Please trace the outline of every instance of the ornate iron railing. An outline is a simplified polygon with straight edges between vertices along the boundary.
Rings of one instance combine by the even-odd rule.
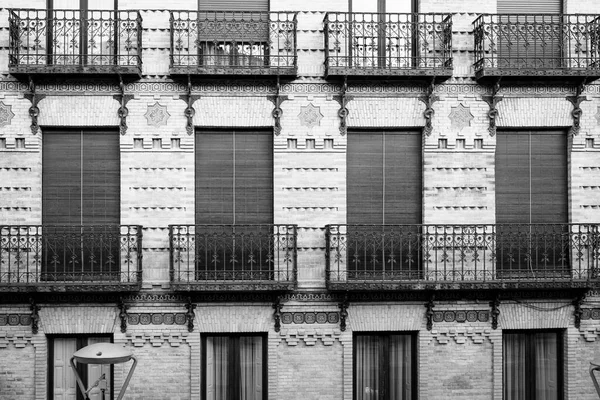
[[[141,74],[142,28],[142,20],[139,11],[105,10],[62,10],[10,9],[9,14],[9,72],[14,73],[110,73]]]
[[[6,225],[0,227],[0,290],[41,290],[45,287],[54,288],[63,287],[67,290],[96,290],[110,291],[135,290],[141,288],[142,272],[142,227],[135,225],[114,226],[100,225],[68,226],[37,225]]]
[[[297,251],[297,233],[295,225],[170,225],[169,229],[170,241],[170,271],[171,281],[175,289],[207,291],[216,290],[289,290],[295,288],[297,277],[296,255]]]
[[[324,22],[325,28],[325,63],[327,75],[372,75],[429,76],[448,77],[452,75],[452,20],[449,14],[403,14],[351,13],[334,12],[326,14]]]
[[[239,12],[217,11],[213,12],[183,11],[172,11],[170,19],[171,39],[171,66],[170,70],[172,74],[264,75],[295,75],[297,70],[296,24],[296,12]]]
[[[495,15],[482,15],[474,21],[475,59],[476,78],[508,76],[539,76],[543,77],[554,76],[562,77],[567,76],[596,77],[600,75],[600,16],[580,14],[569,15],[533,14],[499,14]]]
[[[469,288],[473,287],[492,288],[512,287],[519,288],[582,287],[595,286],[600,280],[600,224],[497,224],[493,225],[327,225],[326,230],[326,277],[328,288],[336,290],[363,289],[394,289]]]

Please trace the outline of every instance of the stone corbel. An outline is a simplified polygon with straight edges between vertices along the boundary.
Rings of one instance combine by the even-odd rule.
[[[502,97],[497,95],[500,89],[500,84],[501,78],[499,78],[494,85],[491,96],[482,96],[482,98],[489,106],[488,116],[489,120],[489,126],[488,130],[491,137],[496,135],[497,128],[496,121],[498,115],[497,104],[504,99]]]
[[[429,300],[425,305],[426,309],[426,327],[429,332],[433,329],[433,313],[434,315],[433,309],[435,306],[434,299],[435,301],[435,296],[436,295],[432,294]]]
[[[191,297],[188,297],[188,301],[185,306],[187,310],[186,315],[186,319],[188,327],[188,332],[192,332],[194,328],[194,320],[195,316],[194,309],[196,309],[196,304],[192,303]]]
[[[275,332],[280,332],[281,328],[281,310],[283,306],[281,302],[281,300],[280,296],[277,296],[276,300],[272,307],[273,307],[274,311],[273,315],[274,319],[274,328]]]
[[[439,100],[439,96],[434,95],[435,85],[435,77],[433,77],[427,89],[427,93],[424,95],[417,98],[424,103],[426,107],[423,113],[425,119],[425,123],[424,132],[426,136],[430,136],[433,130],[432,123],[432,119],[435,112],[432,107],[435,102]]]
[[[31,124],[30,128],[33,135],[36,135],[39,130],[38,120],[39,112],[38,103],[46,96],[36,93],[36,88],[35,84],[33,80],[30,75],[29,80],[29,92],[23,96],[30,101],[32,105],[29,109],[29,113],[31,120]]]
[[[490,303],[492,320],[491,325],[492,325],[492,329],[496,330],[498,327],[498,319],[500,312],[499,308],[500,304],[500,300],[499,295],[496,295],[492,301]]]
[[[125,95],[125,85],[120,74],[119,77],[119,84],[120,94],[112,96],[113,98],[120,102],[120,106],[117,112],[120,121],[119,124],[119,130],[121,135],[125,135],[128,128],[127,125],[126,119],[128,115],[129,111],[126,106],[127,102],[133,98],[133,95]]]
[[[343,333],[346,330],[347,326],[348,311],[347,310],[349,306],[349,302],[347,297],[346,295],[342,303],[339,303],[338,307],[340,308],[340,329]]]
[[[283,112],[281,108],[281,105],[284,101],[289,99],[287,95],[281,95],[280,88],[280,82],[279,77],[277,77],[276,94],[272,96],[267,96],[268,100],[272,102],[275,106],[272,112],[272,115],[274,119],[274,133],[277,137],[281,132],[281,117]]]
[[[117,306],[119,308],[120,328],[120,329],[122,333],[126,333],[127,329],[127,325],[128,315],[127,311],[129,307],[124,303],[123,298],[120,298],[118,303]]]
[[[584,78],[580,85],[578,85],[575,96],[566,96],[566,100],[567,100],[573,105],[573,109],[571,113],[573,119],[573,123],[569,133],[574,136],[579,134],[580,128],[580,124],[582,113],[580,106],[581,102],[585,100],[585,96],[582,96],[583,91],[585,90],[585,85],[588,78]]]
[[[33,298],[28,299],[30,300],[31,320],[32,333],[37,335],[39,328],[39,318],[40,320],[39,313],[40,307],[38,306]]]
[[[349,112],[347,108],[347,103],[355,98],[352,96],[348,96],[347,93],[348,86],[347,83],[347,79],[345,76],[344,81],[340,95],[334,96],[334,99],[340,104],[340,108],[338,112],[338,115],[340,119],[340,127],[339,129],[342,136],[347,133],[347,119]]]

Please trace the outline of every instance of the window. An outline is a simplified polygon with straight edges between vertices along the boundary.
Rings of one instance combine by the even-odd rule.
[[[354,400],[408,400],[417,399],[416,334],[383,333],[354,333]]]
[[[563,398],[563,364],[562,333],[557,331],[504,331],[503,336],[503,374],[504,400],[559,400]]]
[[[117,130],[77,130],[43,129],[42,184],[42,217],[44,241],[42,252],[42,267],[45,279],[54,280],[75,280],[90,276],[102,277],[106,279],[117,278],[119,262],[120,186],[120,163],[119,134]]]
[[[350,131],[348,135],[347,160],[347,221],[349,225],[348,262],[348,276],[356,278],[375,278],[393,275],[406,278],[417,278],[419,273],[419,243],[418,226],[422,221],[422,149],[420,132],[406,131]],[[403,225],[394,228],[390,225]]]
[[[560,274],[568,267],[568,215],[567,132],[560,130],[543,131],[539,130],[502,130],[497,133],[496,164],[495,163],[496,189],[497,254],[500,267],[516,276],[538,274],[544,271],[547,275]]]
[[[202,337],[202,355],[203,375],[202,386],[203,398],[207,400],[267,400],[267,354],[266,335],[246,334],[221,334],[219,335],[207,335]]]
[[[118,26],[114,26],[116,16],[114,12],[117,8],[117,0],[110,1],[102,0],[48,0],[48,12],[52,17],[49,21],[52,27],[48,31],[47,39],[49,58],[49,64],[58,65],[108,65],[115,64],[115,56],[118,52],[117,47],[120,42],[117,38]]]
[[[67,336],[48,336],[49,360],[49,389],[48,398],[59,400],[84,400],[83,396],[78,388],[75,375],[70,364],[71,357],[78,350],[89,345],[102,342],[111,342],[110,336],[92,336],[71,335]],[[77,364],[78,373],[87,389],[103,376],[104,381],[100,381],[98,386],[89,391],[89,400],[99,400],[112,399],[114,391],[113,384],[113,373],[111,365]],[[102,394],[101,388],[105,390],[105,398]]]

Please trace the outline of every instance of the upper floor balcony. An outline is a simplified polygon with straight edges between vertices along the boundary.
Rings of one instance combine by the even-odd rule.
[[[297,227],[293,225],[170,225],[169,229],[170,241],[170,278],[174,290],[191,291],[285,291],[295,289],[297,280]]]
[[[330,12],[325,15],[325,67],[327,76],[343,76],[426,77],[449,78],[452,74],[452,15],[444,14],[356,13],[338,12]]]
[[[275,76],[286,75],[297,75],[297,63],[296,30],[297,23],[296,13],[291,12],[193,11],[171,11],[170,16],[171,46],[170,73],[188,75],[267,75]]]
[[[533,14],[500,14],[498,15],[482,15],[474,21],[475,57],[474,67],[477,79],[506,77],[529,78],[535,77],[544,78],[556,78],[595,79],[600,77],[600,16],[580,14],[569,15]]]
[[[99,225],[69,226],[38,225],[32,226],[4,225],[0,227],[0,291],[99,291],[108,292],[135,291],[141,289],[142,275],[142,227],[135,225],[112,226]]]
[[[13,74],[104,74],[141,75],[142,21],[139,11],[91,10],[62,10],[10,9],[9,14],[9,71]]]
[[[498,224],[494,225],[327,225],[326,230],[326,283],[329,290],[365,290],[502,289],[548,289],[565,288],[586,289],[599,286],[600,280],[600,224]]]

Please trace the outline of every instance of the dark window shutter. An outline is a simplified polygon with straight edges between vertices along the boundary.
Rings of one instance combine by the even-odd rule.
[[[350,131],[348,138],[347,163],[347,224],[421,224],[422,173],[421,136],[419,132]]]
[[[528,1],[520,0],[497,0],[497,12],[500,14],[540,14],[544,13],[553,14],[562,14],[562,0],[526,0]]]
[[[204,11],[269,11],[269,4],[268,0],[199,0],[199,11]]]
[[[567,162],[567,134],[563,131],[500,131],[497,136],[496,163],[496,223],[568,223]]]
[[[120,221],[120,163],[119,136],[117,131],[88,131],[44,130],[43,139],[42,176],[42,220],[44,224],[74,225],[91,224],[118,225]]]
[[[241,131],[197,131],[196,136],[196,224],[273,224],[273,159],[272,132],[267,130],[261,131]]]

